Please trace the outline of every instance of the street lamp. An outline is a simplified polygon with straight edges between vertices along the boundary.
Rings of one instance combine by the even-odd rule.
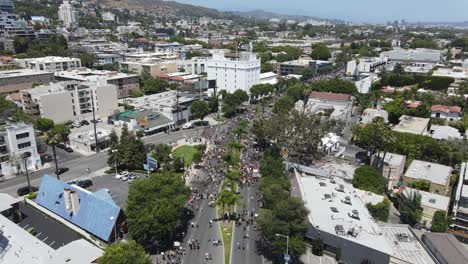
[[[30,152],[26,152],[21,155],[21,156],[23,160],[26,174],[28,185],[28,189],[30,194],[32,190],[31,189],[30,181],[29,176],[27,164],[27,160],[31,155],[31,153]]]
[[[115,167],[115,172],[116,176],[118,174],[117,167],[117,155],[114,155]],[[116,149],[114,149],[110,151],[113,153],[117,153],[119,151]]]
[[[286,249],[285,260],[286,262],[284,263],[288,264],[289,260],[289,237],[288,235],[276,234],[276,237],[282,237],[286,238],[287,242]]]

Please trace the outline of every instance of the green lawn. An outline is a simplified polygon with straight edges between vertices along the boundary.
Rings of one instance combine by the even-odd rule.
[[[173,157],[176,158],[183,158],[185,162],[185,166],[186,166],[190,165],[193,161],[193,158],[194,156],[197,152],[198,151],[195,146],[187,145],[182,145],[184,146],[177,147],[173,152]]]

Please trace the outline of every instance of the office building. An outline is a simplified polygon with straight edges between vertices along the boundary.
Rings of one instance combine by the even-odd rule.
[[[207,60],[205,65],[207,70],[207,80],[216,80],[216,83],[219,90],[225,90],[231,93],[239,89],[248,92],[252,86],[260,83],[260,60],[254,53],[248,52],[241,52],[238,58],[231,59],[226,57],[224,53],[220,51],[214,53],[212,58]]]
[[[59,7],[58,15],[59,19],[63,24],[64,26],[69,27],[73,26],[77,23],[76,16],[76,12],[74,7],[72,6],[68,0],[64,0],[62,4]]]
[[[439,50],[421,48],[413,49],[409,49],[395,48],[389,51],[385,51],[380,54],[380,59],[386,59],[390,62],[402,63],[406,64],[407,63],[430,63],[435,64],[439,63],[442,59],[443,51]]]
[[[48,84],[54,80],[54,76],[53,72],[33,70],[29,69],[18,69],[15,70],[0,71],[0,93],[16,93],[24,89],[29,89],[33,87],[33,85],[40,84]]]
[[[123,98],[131,96],[132,91],[139,90],[140,88],[139,80],[139,76],[135,74],[128,74],[119,72],[111,71],[97,70],[93,70],[85,68],[79,68],[79,69],[57,72],[55,75],[56,80],[61,81],[77,81],[81,82],[92,81],[96,79],[105,79],[107,82],[107,84],[114,85],[117,87],[118,98]]]
[[[69,121],[87,119],[91,119],[94,105],[96,118],[106,119],[118,109],[117,96],[117,89],[115,85],[108,84],[105,79],[97,79],[92,81],[82,82],[71,81],[67,82],[53,83],[31,89],[21,91],[21,99],[24,111],[29,114],[35,116],[52,119],[56,123],[63,123]]]
[[[24,172],[26,163],[28,170],[33,171],[42,167],[42,163],[37,149],[35,136],[33,126],[28,124],[20,123],[5,123],[0,126],[0,174],[7,176],[11,176],[19,172]]]
[[[81,67],[81,60],[78,58],[63,57],[51,56],[46,56],[48,57],[34,58],[20,59],[16,59],[15,62],[18,67],[22,68],[54,72],[71,70],[76,69]]]

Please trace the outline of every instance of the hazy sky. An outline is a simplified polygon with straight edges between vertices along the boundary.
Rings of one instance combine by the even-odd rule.
[[[247,11],[255,9],[261,9],[278,13],[316,16],[323,18],[333,18],[363,22],[384,22],[397,19],[404,19],[411,22],[424,21],[434,22],[445,21],[455,22],[468,21],[468,0],[176,0],[176,1],[215,8],[221,10],[232,10]]]

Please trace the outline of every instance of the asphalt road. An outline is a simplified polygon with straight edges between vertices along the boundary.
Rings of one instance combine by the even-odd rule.
[[[108,167],[107,160],[107,151],[103,151],[99,153],[88,156],[84,156],[74,153],[69,154],[58,148],[58,163],[60,168],[64,167],[70,170],[59,176],[61,180],[66,181],[78,178],[92,177],[93,173],[102,169]],[[197,138],[205,128],[201,127],[193,129],[176,131],[169,134],[163,133],[153,135],[143,138],[145,144],[159,144],[164,143],[168,144],[186,138]],[[17,196],[16,191],[19,187],[27,186],[27,179],[25,174],[21,174],[13,178],[8,179],[0,183],[0,192],[9,194],[15,197]],[[52,160],[49,168],[44,169],[29,173],[31,184],[33,186],[39,186],[41,178],[45,173],[55,177],[55,167]],[[90,172],[86,171],[89,167]]]

